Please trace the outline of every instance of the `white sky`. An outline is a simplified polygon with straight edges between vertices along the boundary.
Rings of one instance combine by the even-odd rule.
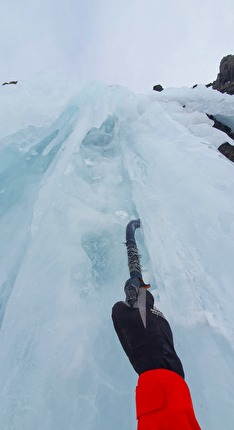
[[[148,92],[154,84],[161,83],[164,87],[173,86],[191,86],[197,83],[208,83],[216,78],[220,61],[224,55],[234,54],[234,0],[59,0],[0,0],[0,58],[1,62],[0,73],[0,82],[23,78],[43,70],[54,71],[69,78],[77,76],[80,80],[101,80],[111,84],[119,84],[127,86],[137,92]]]

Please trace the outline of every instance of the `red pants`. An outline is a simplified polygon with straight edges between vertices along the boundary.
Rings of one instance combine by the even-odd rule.
[[[138,423],[138,430],[201,430],[195,416],[189,389],[184,379],[174,372],[163,369],[157,369],[144,372],[140,375],[136,389],[136,408]]]

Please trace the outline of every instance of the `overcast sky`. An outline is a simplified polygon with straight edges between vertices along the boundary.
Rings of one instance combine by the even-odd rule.
[[[154,84],[161,83],[164,87],[175,86],[191,86],[196,83],[207,83],[214,80],[218,72],[220,60],[225,55],[234,53],[234,0],[63,0],[0,0],[0,58],[1,62],[0,73],[1,81],[26,78],[31,74],[44,70],[55,71],[69,78],[75,76],[82,80],[101,80],[110,84],[119,84],[127,86],[136,92],[148,92]]]

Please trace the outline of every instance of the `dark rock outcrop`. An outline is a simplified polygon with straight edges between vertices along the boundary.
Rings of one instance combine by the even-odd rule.
[[[234,133],[230,127],[226,125],[219,121],[212,115],[207,114],[208,118],[214,121],[213,127],[225,133],[234,141]],[[219,146],[218,150],[231,161],[234,162],[234,146],[227,142],[225,142]]]
[[[2,85],[2,86],[7,85],[14,84],[15,85],[19,82],[17,81],[11,81],[9,82],[4,82]]]
[[[204,85],[208,88],[214,84],[212,83],[210,83],[208,84]],[[196,85],[193,85],[192,89],[193,87],[193,89],[197,87],[198,85],[199,84],[194,84]]]
[[[159,92],[163,91],[163,87],[159,84],[158,84],[154,86],[153,89],[154,91],[158,91]]]
[[[234,140],[234,132],[232,132],[231,128],[228,126],[219,121],[212,115],[207,114],[208,118],[214,121],[214,123],[213,127],[220,130],[225,133],[232,139]]]
[[[234,94],[234,55],[228,55],[222,58],[220,65],[220,70],[217,76],[217,78],[213,83],[212,85],[213,89],[217,90],[223,93],[226,93],[232,95]]]
[[[230,160],[233,162],[234,162],[234,146],[227,142],[225,142],[217,149]]]

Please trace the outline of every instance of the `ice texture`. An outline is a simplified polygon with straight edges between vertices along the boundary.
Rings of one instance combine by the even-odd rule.
[[[144,281],[151,283],[157,306],[167,317],[172,327],[177,351],[183,363],[198,419],[203,430],[232,430],[234,423],[234,263],[234,165],[216,149],[226,141],[233,141],[214,127],[206,113],[225,118],[233,125],[234,106],[232,97],[202,86],[195,88],[167,89],[160,93],[138,95],[121,86],[108,86],[95,82],[68,88],[64,83],[48,80],[47,84],[24,82],[13,88],[1,87],[0,130],[0,259],[1,263],[0,282],[0,428],[6,430],[104,430],[132,430],[136,428],[134,394],[137,377],[120,346],[112,326],[111,309],[115,301],[123,299],[123,286],[128,277],[127,258],[124,243],[126,222],[139,217],[143,227],[135,233],[142,259]]]

